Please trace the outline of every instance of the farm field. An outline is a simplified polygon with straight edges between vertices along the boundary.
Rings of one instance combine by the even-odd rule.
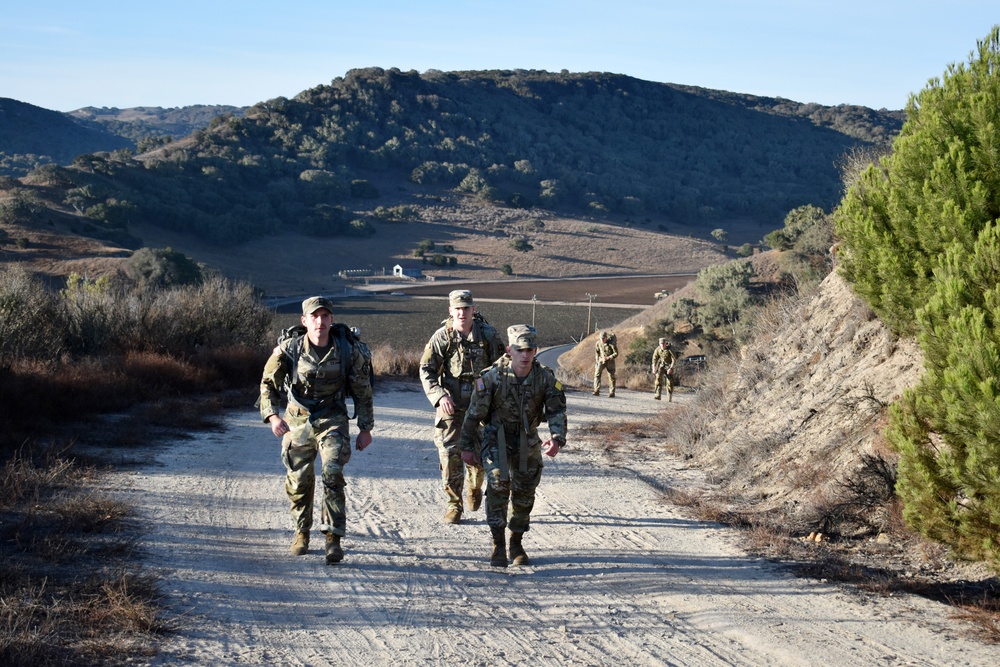
[[[397,350],[422,349],[430,336],[447,316],[447,303],[445,299],[417,298],[385,294],[363,297],[331,298],[334,304],[334,320],[359,327],[363,338],[370,346],[388,344]],[[534,320],[530,300],[526,302],[492,301],[481,301],[476,304],[480,313],[503,334],[510,324],[534,322],[539,331],[539,344],[545,347],[578,341],[587,329],[588,307],[586,301],[575,305],[540,303],[534,305]],[[601,306],[595,301],[591,311],[591,330],[611,327],[641,310],[641,306],[630,308]],[[298,302],[279,308],[275,320],[275,328],[279,329],[299,323],[300,313]],[[477,286],[476,294],[484,290]]]
[[[383,290],[367,288],[374,291],[401,291],[414,296],[445,296],[453,289],[470,289],[478,299],[501,299],[530,300],[534,294],[540,302],[576,302],[587,301],[587,293],[596,295],[594,303],[629,304],[640,306],[652,305],[656,300],[653,295],[660,290],[668,290],[672,293],[694,280],[695,274],[686,273],[652,276],[578,278],[574,279],[498,281],[443,281],[405,286],[396,285]]]

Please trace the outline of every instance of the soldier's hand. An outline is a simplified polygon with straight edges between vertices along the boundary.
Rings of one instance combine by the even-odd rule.
[[[358,451],[362,451],[370,445],[372,441],[372,436],[370,431],[362,431],[357,435],[355,446]]]
[[[277,415],[271,415],[268,419],[272,432],[276,437],[280,437],[289,432],[290,429],[286,421]]]
[[[475,452],[463,450],[461,453],[461,457],[464,463],[468,465],[477,466],[480,462],[478,457]]]
[[[437,407],[445,416],[453,416],[455,413],[455,404],[451,397],[446,395],[439,400]]]
[[[541,444],[542,452],[548,456],[553,457],[557,455],[560,450],[560,444],[558,440],[550,439]]]

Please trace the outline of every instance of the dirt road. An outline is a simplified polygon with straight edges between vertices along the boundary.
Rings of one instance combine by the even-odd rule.
[[[488,566],[489,533],[479,512],[458,525],[443,525],[436,454],[430,439],[432,411],[415,382],[377,388],[375,443],[348,464],[349,532],[344,563],[326,566],[319,541],[305,557],[287,555],[291,534],[276,440],[251,410],[230,416],[223,431],[171,444],[159,453],[157,464],[124,475],[135,501],[154,524],[147,545],[151,565],[161,575],[170,606],[184,616],[180,634],[167,639],[151,665],[589,665],[996,665],[997,651],[962,637],[942,606],[912,597],[870,598],[818,581],[793,578],[775,565],[745,556],[729,528],[688,518],[663,500],[659,488],[694,475],[646,440],[610,457],[598,441],[582,438],[582,425],[619,417],[641,419],[673,406],[627,390],[614,399],[577,392],[569,393],[570,447],[546,465],[526,546],[533,565],[502,570]]]

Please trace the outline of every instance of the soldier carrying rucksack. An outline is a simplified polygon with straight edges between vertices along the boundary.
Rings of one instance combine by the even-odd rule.
[[[295,533],[290,549],[293,556],[308,553],[310,531],[312,526],[315,479],[314,463],[317,454],[321,455],[323,492],[322,530],[326,535],[326,559],[329,564],[339,562],[344,556],[340,538],[346,533],[346,499],[343,469],[351,457],[347,397],[353,398],[359,430],[355,446],[358,451],[364,450],[372,441],[371,431],[374,427],[370,356],[345,325],[333,323],[332,302],[323,297],[311,297],[302,303],[302,330],[288,332],[282,337],[265,365],[260,388],[260,410],[262,419],[282,441],[281,457],[287,471],[285,482]],[[278,415],[285,400],[284,417]]]

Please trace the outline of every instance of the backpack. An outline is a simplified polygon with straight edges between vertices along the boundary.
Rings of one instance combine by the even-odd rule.
[[[332,323],[330,337],[336,337],[341,358],[341,368],[344,378],[345,394],[351,398],[354,406],[354,412],[348,419],[355,419],[357,414],[357,400],[348,378],[353,368],[353,348],[357,347],[364,360],[363,364],[368,373],[370,386],[374,387],[374,376],[371,353],[367,344],[360,340],[356,329],[341,323]],[[287,399],[297,375],[298,356],[301,351],[301,339],[306,333],[306,327],[300,324],[282,330],[278,337],[278,346],[289,340],[294,341],[282,349],[289,361],[290,368],[281,391],[282,395]]]

